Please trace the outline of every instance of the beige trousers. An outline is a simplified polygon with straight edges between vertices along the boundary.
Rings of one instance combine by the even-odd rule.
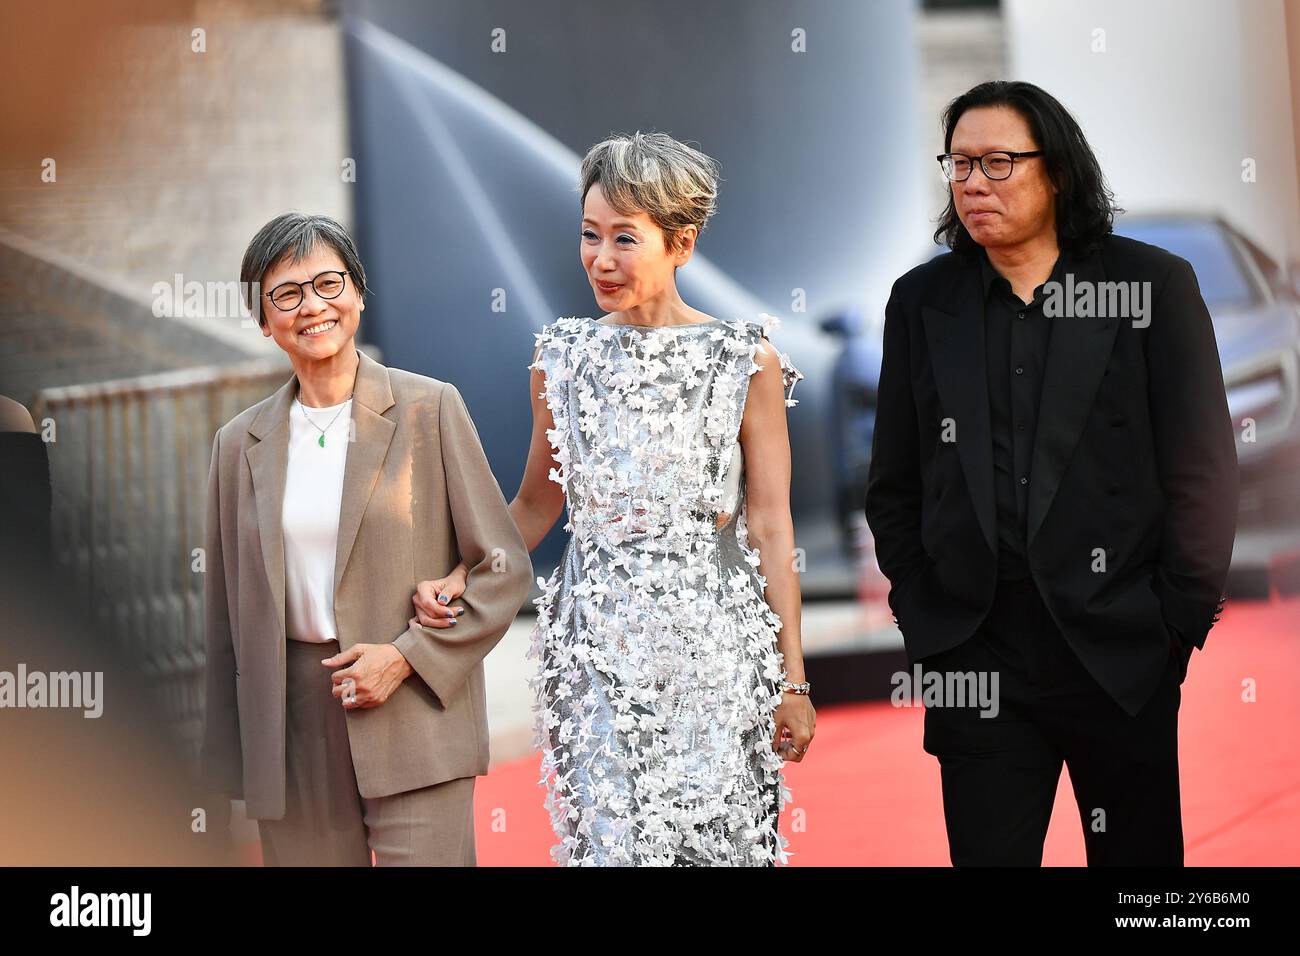
[[[281,820],[258,820],[264,863],[268,866],[370,866],[373,860],[379,866],[476,866],[473,820],[473,775],[377,799],[360,796],[351,757],[345,714],[339,699],[332,695],[331,670],[319,662],[339,652],[339,643],[311,644],[288,639],[286,656],[286,814]]]

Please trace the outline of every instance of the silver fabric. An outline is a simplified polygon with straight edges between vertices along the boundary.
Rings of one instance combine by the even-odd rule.
[[[556,426],[548,435],[559,467],[550,473],[566,492],[571,538],[551,578],[539,579],[538,618],[529,653],[539,664],[533,680],[535,745],[542,751],[546,801],[557,840],[551,856],[563,865],[766,865],[785,862],[787,841],[776,825],[789,794],[781,775],[783,760],[772,748],[778,680],[786,676],[775,640],[782,623],[764,599],[758,552],[748,546],[740,424],[760,342],[777,320],[759,321],[721,321],[665,328],[604,325],[591,318],[561,318],[539,333],[536,366],[546,374],[545,396]],[[800,372],[780,353],[788,406]]]

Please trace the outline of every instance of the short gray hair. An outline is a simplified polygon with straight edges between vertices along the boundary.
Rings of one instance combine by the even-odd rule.
[[[293,212],[280,215],[263,226],[252,239],[245,251],[240,272],[241,288],[246,290],[246,303],[260,323],[264,323],[258,290],[266,272],[287,255],[296,263],[309,255],[318,244],[324,244],[332,248],[341,258],[358,294],[364,296],[368,291],[364,270],[354,242],[341,224],[326,216]]]
[[[664,133],[643,133],[639,131],[631,135],[617,134],[591,147],[581,163],[581,204],[594,184],[599,184],[604,198],[614,209],[627,216],[643,210],[663,231],[666,248],[673,249],[683,228],[692,224],[701,232],[716,209],[720,166],[716,160]]]

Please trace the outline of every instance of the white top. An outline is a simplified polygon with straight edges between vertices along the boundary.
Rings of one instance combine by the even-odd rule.
[[[351,399],[333,407],[305,408],[295,401],[290,407],[287,469],[282,519],[286,580],[286,622],[288,639],[321,644],[337,638],[334,604],[334,573],[345,464],[351,426]],[[320,446],[321,429],[326,430],[324,447]]]

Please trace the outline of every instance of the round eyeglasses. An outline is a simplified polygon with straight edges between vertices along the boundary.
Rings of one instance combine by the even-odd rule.
[[[970,156],[960,153],[946,153],[936,157],[939,162],[944,175],[949,181],[960,182],[968,179],[977,161],[986,177],[991,180],[1005,180],[1011,175],[1016,159],[1043,155],[1044,150],[1016,151],[992,151],[980,156]]]
[[[303,286],[310,284],[321,299],[333,299],[338,297],[345,288],[348,271],[329,270],[321,273],[311,279],[301,283],[287,282],[264,294],[280,311],[291,311],[299,307],[304,297]]]

